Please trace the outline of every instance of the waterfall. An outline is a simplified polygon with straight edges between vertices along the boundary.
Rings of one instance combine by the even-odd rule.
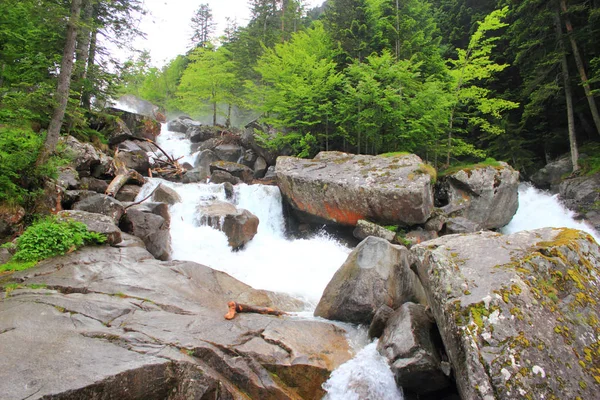
[[[576,229],[584,231],[592,235],[596,241],[600,243],[600,235],[591,227],[587,223],[574,219],[575,213],[564,206],[557,195],[552,195],[547,192],[535,188],[530,184],[524,183],[519,186],[519,207],[515,215],[509,224],[502,229],[502,233],[509,234],[527,230],[531,230],[546,227],[564,227]]]

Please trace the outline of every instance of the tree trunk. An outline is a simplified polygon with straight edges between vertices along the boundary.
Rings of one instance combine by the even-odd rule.
[[[118,156],[118,151],[117,151],[113,160],[113,165],[115,177],[108,186],[105,192],[106,195],[113,197],[115,197],[119,190],[130,180],[135,180],[139,184],[144,184],[145,182],[144,178],[136,171],[131,169],[127,169],[125,164]]]
[[[91,33],[88,58],[87,60],[86,77],[91,83],[95,78],[95,61],[97,46],[97,34],[98,32],[96,28],[94,28]],[[90,87],[83,88],[81,104],[83,108],[87,110],[91,110],[91,98],[92,96],[90,88],[94,86],[90,84]]]
[[[76,58],[73,75],[73,81],[77,86],[77,90],[79,94],[80,104],[83,99],[83,93],[84,91],[86,74],[88,66],[88,61],[90,53],[91,29],[93,10],[93,5],[91,0],[83,0],[82,6],[81,25],[80,31],[78,35],[79,40],[77,41]]]
[[[69,94],[76,42],[78,24],[81,6],[81,0],[72,0],[71,5],[70,17],[68,23],[66,39],[56,93],[57,104],[50,122],[45,142],[44,147],[37,161],[38,166],[43,164],[54,151],[58,142],[59,137],[67,105]]]
[[[572,93],[568,68],[568,64],[564,46],[562,26],[560,16],[560,9],[557,9],[555,15],[556,29],[558,42],[561,53],[561,66],[564,85],[565,97],[567,108],[568,125],[569,139],[573,172],[577,171],[579,169],[578,160],[578,152],[574,120]]]
[[[568,14],[568,10],[566,0],[560,0],[560,5],[565,17],[565,24],[570,42],[572,47],[573,53],[579,73],[585,93],[596,128],[598,134],[600,135],[600,115],[593,95],[589,83],[581,55],[573,33],[573,28]]]

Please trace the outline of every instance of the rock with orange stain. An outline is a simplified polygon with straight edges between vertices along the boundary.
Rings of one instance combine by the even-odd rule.
[[[362,219],[372,220],[382,224],[418,224],[426,222],[433,210],[433,201],[432,178],[424,167],[424,163],[417,155],[403,155],[391,157],[356,155],[338,152],[321,152],[312,160],[308,160],[291,157],[279,157],[277,161],[277,173],[278,183],[284,197],[308,222],[316,222],[354,226]]]

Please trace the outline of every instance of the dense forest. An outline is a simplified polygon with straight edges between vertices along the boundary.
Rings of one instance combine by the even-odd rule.
[[[216,37],[211,7],[201,4],[190,23],[194,30],[191,50],[160,68],[153,66],[148,52],[140,52],[123,64],[112,59],[106,45],[124,46],[141,33],[131,28],[144,12],[140,0],[4,0],[0,5],[0,200],[20,199],[57,159],[56,138],[61,131],[102,145],[103,135],[91,128],[106,100],[129,92],[161,106],[170,116],[184,113],[209,123],[240,127],[256,117],[275,128],[280,134],[265,145],[291,148],[295,154],[309,158],[321,150],[341,150],[356,153],[414,152],[439,169],[463,162],[474,162],[489,158],[506,161],[527,175],[548,161],[569,152],[575,169],[594,173],[600,164],[600,119],[595,99],[600,91],[600,0],[328,0],[320,8],[308,9],[298,0],[250,0],[251,21],[243,27],[230,20],[223,36]]]

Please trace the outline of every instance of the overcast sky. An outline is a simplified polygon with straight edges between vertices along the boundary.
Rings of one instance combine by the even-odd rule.
[[[225,17],[235,18],[239,26],[244,26],[248,23],[249,15],[248,0],[144,0],[145,5],[149,12],[141,22],[139,28],[147,34],[147,40],[137,40],[135,47],[141,50],[146,48],[150,51],[153,64],[160,67],[178,54],[183,54],[189,49],[191,33],[190,20],[195,10],[203,3],[208,3],[212,10],[214,19],[217,25],[216,32],[217,36],[221,35],[226,25]],[[324,0],[306,0],[307,7],[312,7],[322,4]]]

